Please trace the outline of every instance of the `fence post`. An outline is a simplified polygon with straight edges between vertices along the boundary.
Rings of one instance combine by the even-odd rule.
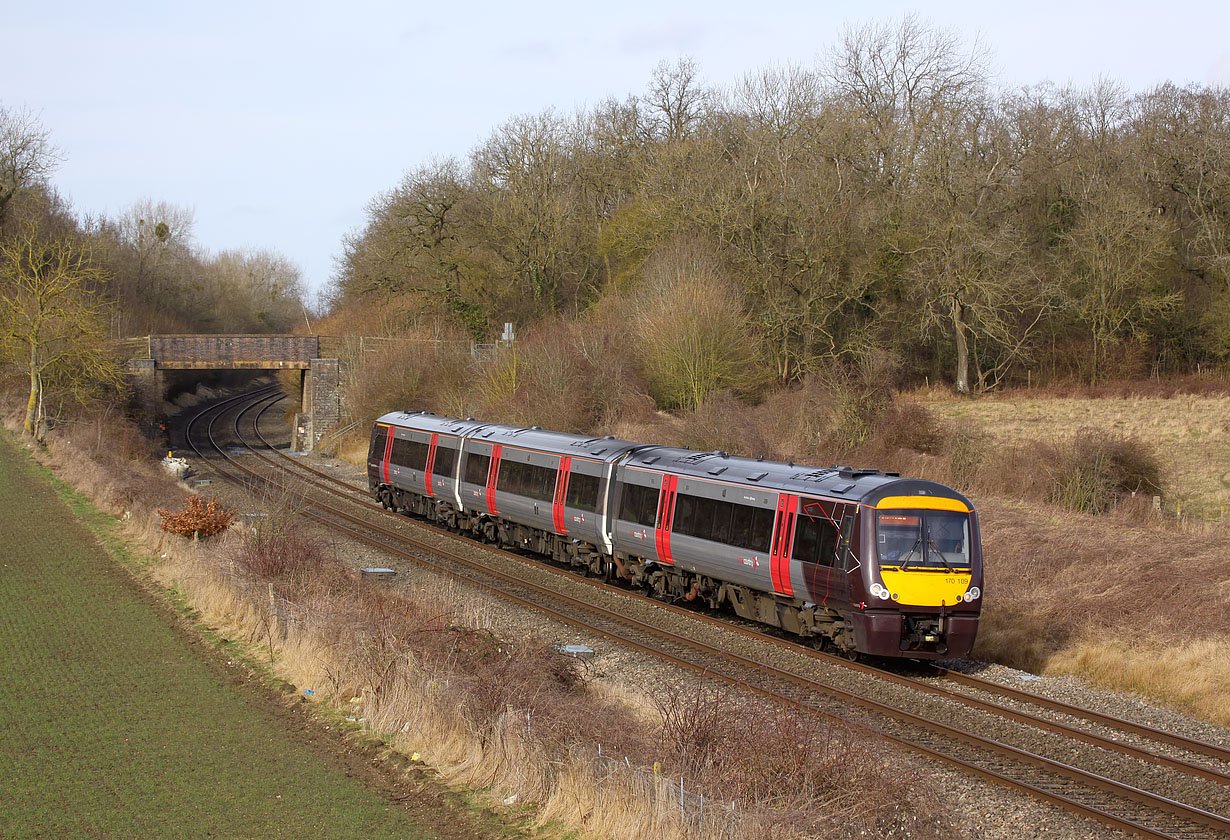
[[[269,582],[268,587],[269,611],[269,618],[271,630],[270,636],[273,636],[277,629],[277,618],[276,601],[273,584]]]

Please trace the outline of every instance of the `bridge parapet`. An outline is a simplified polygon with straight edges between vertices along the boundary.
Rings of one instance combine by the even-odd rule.
[[[161,335],[148,337],[148,353],[158,369],[168,370],[217,369],[309,369],[313,359],[319,358],[319,337],[314,335],[258,335]]]

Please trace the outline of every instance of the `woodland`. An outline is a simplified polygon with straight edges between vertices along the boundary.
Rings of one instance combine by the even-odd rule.
[[[521,335],[566,333],[600,369],[604,347],[620,356],[633,385],[662,410],[690,409],[719,392],[752,403],[815,378],[872,368],[887,387],[944,386],[964,394],[1028,385],[1159,377],[1221,370],[1230,358],[1230,89],[1166,84],[1138,93],[1106,78],[1084,87],[1043,84],[1008,90],[996,85],[990,51],[913,17],[851,29],[812,66],[786,65],[756,69],[726,89],[710,86],[689,57],[659,63],[644,90],[568,114],[553,109],[510,117],[466,155],[421,164],[370,203],[365,223],[343,241],[320,323],[312,323],[297,266],[284,256],[265,250],[208,252],[193,243],[191,211],[147,198],[113,217],[80,217],[50,183],[63,153],[31,110],[0,107],[0,359],[9,380],[29,384],[29,420],[117,390],[121,381],[109,343],[158,332],[317,332],[405,339],[491,342],[510,321]]]
[[[346,330],[407,334],[459,326],[477,340],[490,340],[509,320],[522,327],[614,309],[625,317],[629,336],[645,344],[694,321],[718,331],[719,391],[789,384],[877,349],[894,355],[900,384],[945,383],[964,393],[1040,382],[1101,380],[1193,372],[1224,364],[1230,355],[1230,93],[1221,87],[1163,85],[1136,93],[1107,78],[1085,87],[1035,86],[1005,91],[994,84],[989,51],[909,17],[901,23],[852,29],[812,68],[790,65],[758,69],[727,89],[709,87],[691,59],[659,63],[644,91],[569,115],[553,110],[511,117],[463,158],[433,159],[371,202],[367,224],[346,241],[331,301]],[[664,409],[690,402],[660,389],[655,396]],[[706,302],[704,319],[687,317],[699,299]]]
[[[0,384],[28,395],[24,430],[41,438],[48,421],[122,404],[125,393],[122,369],[127,339],[158,333],[290,332],[306,326],[305,295],[298,268],[287,258],[270,251],[255,249],[210,253],[193,242],[193,212],[161,201],[141,199],[113,217],[80,216],[56,190],[50,179],[65,154],[30,109],[5,108],[0,102]]]

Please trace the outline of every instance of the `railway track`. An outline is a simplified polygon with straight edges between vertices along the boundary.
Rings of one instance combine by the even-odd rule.
[[[387,527],[393,516],[369,500],[366,490],[310,468],[275,448],[259,432],[259,417],[281,398],[275,389],[249,397],[232,422],[232,433],[243,448],[238,454],[214,443],[226,462],[217,469],[256,489],[277,481],[268,468],[289,469],[330,496],[331,502],[315,501],[306,516],[340,532],[415,563],[423,563],[554,618],[772,700],[833,718],[888,739],[903,747],[1125,831],[1155,838],[1229,837],[1230,750],[1072,706],[954,672],[938,672],[939,680],[925,681],[832,656],[704,615],[667,605],[496,548],[482,553],[503,558],[502,567],[474,559],[475,543],[452,534],[458,549],[441,548],[440,530],[425,525],[438,539],[428,541],[408,535],[404,517],[394,517],[398,529]],[[653,618],[664,611],[685,612],[697,632],[683,634],[662,628]],[[761,652],[751,656],[714,643],[715,636],[754,638]],[[550,579],[558,578],[620,601],[604,607],[594,595],[565,594]],[[259,440],[249,443],[240,425],[248,415]],[[212,440],[217,416],[207,426]]]

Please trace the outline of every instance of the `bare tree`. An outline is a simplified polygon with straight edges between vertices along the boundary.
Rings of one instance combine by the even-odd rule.
[[[965,52],[955,34],[924,23],[912,13],[895,26],[869,24],[846,32],[839,46],[829,54],[824,74],[835,95],[846,104],[857,121],[850,137],[851,160],[866,174],[885,186],[911,180],[922,149],[935,138],[938,127],[948,120],[948,115],[983,97],[988,78],[988,52],[976,42]]]
[[[652,393],[660,406],[668,408],[697,408],[708,394],[723,390],[748,391],[761,383],[757,358],[758,343],[740,293],[726,277],[711,249],[699,241],[669,246],[646,267],[646,284],[635,301],[633,327],[638,338],[642,364]]]
[[[250,332],[288,332],[303,322],[305,309],[304,291],[298,266],[280,254],[262,248],[221,252],[203,264],[201,274],[204,280],[198,293],[200,310],[208,313],[213,322],[210,326],[223,331]]]
[[[711,93],[701,85],[698,77],[699,71],[697,63],[691,57],[679,57],[673,66],[664,60],[657,65],[652,74],[646,102],[659,119],[660,135],[668,142],[677,142],[688,136],[699,122]]]
[[[44,181],[62,160],[61,152],[50,142],[50,133],[28,109],[10,110],[0,107],[0,228],[4,223],[8,206],[18,191],[29,188]]]
[[[74,397],[82,400],[97,389],[116,389],[123,380],[119,368],[104,353],[106,334],[106,307],[99,290],[106,278],[92,262],[90,253],[86,247],[69,239],[44,240],[32,223],[19,235],[0,243],[0,332],[9,356],[28,375],[30,386],[23,428],[26,433],[39,438],[43,411],[43,399],[49,383],[53,380]]]
[[[574,225],[576,171],[569,146],[570,126],[551,110],[537,115],[520,116],[505,122],[473,156],[473,175],[487,247],[511,268],[512,289],[491,295],[503,311],[521,321],[556,310],[574,299],[575,292],[587,279],[588,265],[574,261],[569,245],[578,235]]]
[[[1075,277],[1070,291],[1072,312],[1087,328],[1092,339],[1091,380],[1096,383],[1102,374],[1101,364],[1108,344],[1121,337],[1144,340],[1148,326],[1158,317],[1172,310],[1181,301],[1181,293],[1159,286],[1157,279],[1160,267],[1173,252],[1169,245],[1169,231],[1153,210],[1129,194],[1109,190],[1081,206],[1079,221],[1064,238],[1067,267]]]

